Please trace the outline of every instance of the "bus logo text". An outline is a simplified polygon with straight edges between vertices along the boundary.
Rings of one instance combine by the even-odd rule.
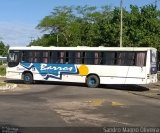
[[[62,71],[72,71],[73,67],[59,67],[53,66],[49,66],[46,64],[41,64],[40,69],[40,70],[44,71],[42,70],[49,70]]]

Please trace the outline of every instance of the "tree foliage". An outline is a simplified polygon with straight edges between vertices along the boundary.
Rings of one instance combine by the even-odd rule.
[[[40,22],[37,27],[39,29],[46,32],[47,30],[47,34],[45,34],[40,38],[30,43],[30,45],[51,46],[75,46],[79,45],[79,46],[83,45],[88,46],[100,46],[100,45],[112,47],[119,46],[120,22],[120,9],[116,7],[113,9],[108,6],[105,6],[100,9],[92,6],[86,6],[68,7],[57,7],[53,10],[49,16],[44,17]],[[149,5],[141,7],[136,6],[131,4],[130,8],[130,12],[123,8],[123,46],[140,47],[155,47],[160,51],[160,9],[159,11],[155,5]]]
[[[8,45],[6,46],[1,40],[0,42],[0,56],[7,56],[8,51],[9,47]]]

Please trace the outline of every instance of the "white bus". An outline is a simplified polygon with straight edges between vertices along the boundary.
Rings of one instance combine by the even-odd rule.
[[[8,65],[7,70],[6,77],[10,79],[22,79],[25,83],[29,84],[37,80],[46,81],[67,82],[86,83],[88,87],[97,87],[101,84],[146,84],[153,83],[157,82],[157,51],[155,48],[145,47],[147,48],[125,47],[87,47],[83,46],[75,47],[46,47],[34,46],[32,47],[10,47],[8,57]]]

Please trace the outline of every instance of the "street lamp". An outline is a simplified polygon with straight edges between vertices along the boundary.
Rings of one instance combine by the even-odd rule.
[[[123,33],[123,9],[122,8],[123,4],[123,0],[120,0],[120,7],[121,15],[120,19],[121,17],[120,22],[120,47],[123,47],[122,42],[123,37],[122,39]]]

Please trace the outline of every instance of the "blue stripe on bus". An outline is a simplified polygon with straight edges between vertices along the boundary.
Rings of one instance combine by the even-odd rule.
[[[53,64],[37,63],[21,63],[21,67],[22,66],[28,70],[36,70],[40,73],[38,74],[41,74],[46,81],[49,78],[53,78],[60,79],[62,78],[62,74],[77,74],[78,72],[78,71],[77,67],[73,64]]]

